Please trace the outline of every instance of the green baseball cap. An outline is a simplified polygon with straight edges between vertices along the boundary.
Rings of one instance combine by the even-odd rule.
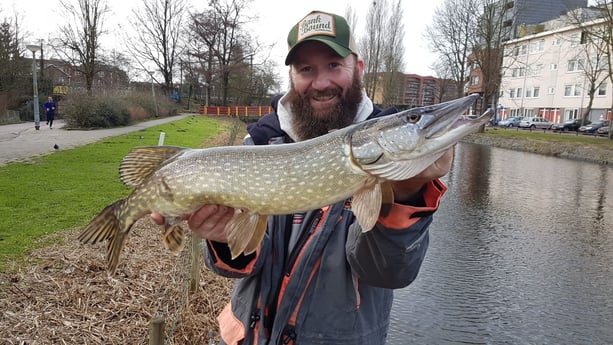
[[[352,37],[350,28],[345,18],[334,14],[318,11],[313,11],[294,25],[289,33],[287,38],[289,51],[285,60],[285,66],[290,64],[297,46],[306,41],[318,41],[327,45],[342,57],[346,57],[352,53],[357,55],[357,51],[355,43]]]

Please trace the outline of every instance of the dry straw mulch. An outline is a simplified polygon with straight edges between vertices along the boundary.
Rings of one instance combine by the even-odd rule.
[[[188,247],[177,257],[165,251],[161,242],[162,233],[160,228],[147,218],[143,218],[135,225],[122,254],[116,275],[110,278],[105,269],[106,244],[91,246],[81,246],[76,239],[77,231],[62,233],[61,243],[35,251],[29,257],[26,265],[0,276],[0,334],[1,344],[148,344],[149,321],[158,315],[164,318],[168,344],[208,344],[212,338],[217,339],[216,317],[229,299],[232,284],[230,280],[218,276],[211,272],[199,261],[202,276],[196,293],[189,294],[189,270],[191,266]]]
[[[54,237],[56,244],[35,251],[26,258],[26,262],[14,263],[8,272],[0,275],[0,345],[11,344],[29,345],[52,344],[148,344],[149,324],[152,318],[160,316],[165,318],[166,344],[207,344],[218,339],[216,317],[228,301],[231,293],[232,281],[214,274],[200,261],[201,277],[197,291],[189,294],[189,272],[191,265],[188,242],[185,250],[177,257],[166,251],[161,243],[162,229],[151,221],[147,216],[135,224],[122,253],[118,270],[112,278],[106,272],[106,243],[93,246],[82,246],[76,239],[79,230],[66,231]],[[241,143],[245,125],[237,120],[219,118],[229,123],[228,130],[208,142],[209,146],[224,145],[237,145]]]

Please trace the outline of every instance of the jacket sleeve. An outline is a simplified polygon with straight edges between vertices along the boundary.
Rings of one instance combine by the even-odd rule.
[[[374,286],[388,288],[399,288],[406,287],[416,278],[426,253],[429,241],[428,228],[432,220],[432,214],[437,210],[441,197],[448,188],[437,179],[427,184],[421,199],[416,204],[417,206],[394,204],[390,213],[384,218],[380,218],[375,228],[367,232],[363,232],[361,227],[355,222],[350,226],[346,247],[346,255],[354,273],[362,283]]]

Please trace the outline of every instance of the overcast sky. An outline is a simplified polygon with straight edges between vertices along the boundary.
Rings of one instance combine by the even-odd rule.
[[[357,30],[365,26],[365,14],[372,1],[354,0],[350,1],[342,0],[254,0],[251,6],[252,12],[260,18],[251,24],[253,29],[252,35],[257,37],[264,44],[276,43],[271,55],[271,59],[278,62],[280,75],[284,80],[287,74],[287,70],[283,63],[287,47],[286,42],[287,33],[294,24],[312,10],[320,10],[343,15],[348,2],[354,8],[358,16]],[[405,29],[405,72],[426,75],[434,74],[429,67],[434,57],[427,48],[422,33],[426,25],[431,21],[434,9],[441,4],[444,0],[430,0],[428,1],[404,1]],[[15,12],[21,15],[23,21],[22,30],[30,33],[33,40],[42,39],[46,40],[51,32],[57,32],[59,24],[63,23],[60,14],[60,0],[3,0],[0,6],[3,16]],[[113,14],[106,19],[106,28],[112,33],[102,41],[105,46],[117,41],[112,35],[122,22],[126,24],[126,18],[130,16],[133,8],[139,7],[143,0],[107,0]],[[192,4],[191,8],[195,11],[203,10],[208,0],[186,0]],[[124,29],[130,25],[123,25]]]

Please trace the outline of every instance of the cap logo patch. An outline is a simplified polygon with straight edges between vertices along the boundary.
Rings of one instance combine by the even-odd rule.
[[[307,16],[299,23],[298,28],[298,42],[308,37],[315,35],[323,35],[336,36],[334,24],[334,19],[332,15],[321,13],[314,13]]]

